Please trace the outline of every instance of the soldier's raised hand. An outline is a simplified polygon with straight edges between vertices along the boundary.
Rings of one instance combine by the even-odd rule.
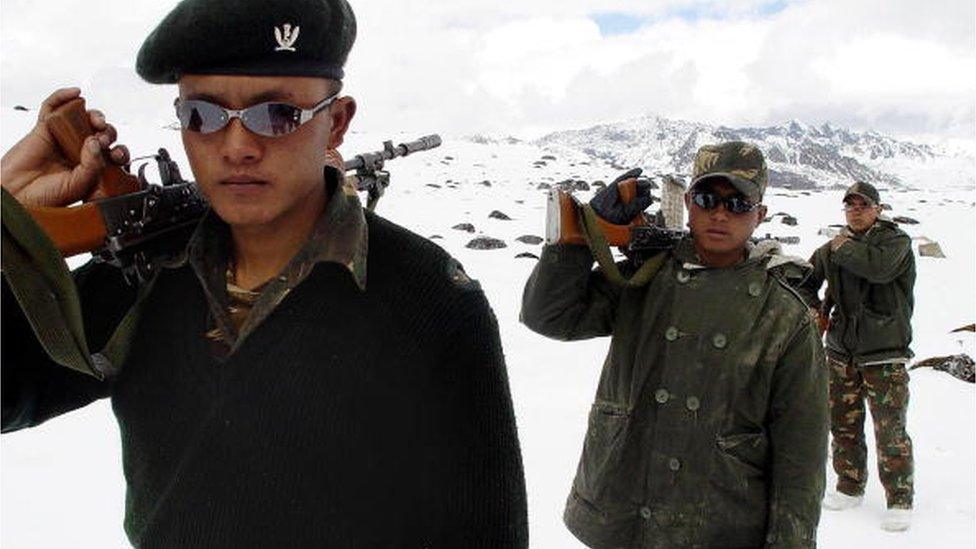
[[[590,205],[598,216],[611,223],[621,225],[630,223],[648,207],[653,203],[654,198],[651,194],[651,183],[648,179],[640,177],[643,171],[639,168],[634,168],[617,177],[612,183],[598,192],[590,201]],[[632,179],[636,180],[636,194],[633,199],[626,203],[621,198],[619,185]]]
[[[107,162],[122,165],[128,162],[129,154],[124,145],[113,146],[117,136],[115,128],[106,122],[104,114],[96,110],[88,110],[90,122],[96,133],[85,140],[80,156],[80,164],[72,167],[61,152],[46,122],[54,110],[67,102],[80,96],[81,90],[73,87],[56,90],[42,103],[35,127],[0,158],[0,184],[22,204],[33,206],[66,206],[88,196],[98,181],[99,174]]]

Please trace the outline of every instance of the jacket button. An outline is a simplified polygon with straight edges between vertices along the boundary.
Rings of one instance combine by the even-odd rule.
[[[698,398],[694,396],[689,396],[686,400],[686,406],[688,410],[693,411],[697,411],[700,407],[700,402]]]
[[[713,346],[718,349],[722,349],[726,347],[727,343],[727,337],[723,334],[720,333],[713,336],[712,341]]]
[[[758,282],[752,282],[749,286],[748,291],[749,295],[754,297],[758,297],[762,292],[762,285]]]
[[[668,468],[672,471],[677,471],[680,469],[681,465],[680,461],[676,458],[670,458],[668,464]]]
[[[663,404],[669,400],[670,396],[668,391],[663,388],[659,388],[655,393],[655,399],[658,403]]]
[[[677,281],[682,284],[687,283],[690,279],[690,275],[688,271],[684,270],[679,270],[676,275]]]
[[[665,338],[669,341],[673,341],[677,339],[679,334],[679,330],[676,327],[672,326],[668,327],[665,333]]]
[[[651,510],[647,507],[642,507],[639,512],[641,517],[646,520],[651,518],[652,514]]]

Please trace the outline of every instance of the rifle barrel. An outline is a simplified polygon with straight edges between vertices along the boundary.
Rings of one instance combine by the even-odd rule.
[[[393,146],[391,141],[385,142],[383,150],[356,155],[353,159],[344,162],[345,171],[351,171],[363,169],[379,169],[384,161],[399,157],[406,156],[412,153],[432,149],[441,145],[441,137],[436,134],[431,134],[412,141]]]

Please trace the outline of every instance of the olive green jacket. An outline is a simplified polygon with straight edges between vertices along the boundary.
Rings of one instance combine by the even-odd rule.
[[[851,239],[835,251],[831,251],[829,242],[815,251],[810,260],[814,270],[798,289],[812,306],[819,308],[821,303],[817,295],[823,282],[827,281],[826,297],[832,306],[830,326],[826,335],[826,351],[829,356],[840,361],[861,364],[911,358],[913,354],[909,347],[912,339],[911,317],[913,310],[913,290],[916,272],[910,237],[889,220],[879,219],[868,231],[860,235],[848,230],[843,233]]]
[[[740,547],[814,547],[824,485],[827,433],[827,375],[821,342],[804,303],[780,278],[794,266],[758,246],[748,260],[730,268],[716,269],[699,266],[690,239],[682,242],[647,286],[627,289],[610,284],[594,265],[588,248],[577,246],[546,246],[523,295],[522,321],[536,332],[560,340],[574,340],[611,335],[612,339],[592,409],[582,455],[564,516],[568,528],[591,548]]]

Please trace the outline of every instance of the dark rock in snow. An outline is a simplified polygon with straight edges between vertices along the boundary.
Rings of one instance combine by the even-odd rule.
[[[791,226],[797,226],[798,222],[797,218],[789,215],[783,215],[781,219],[781,223]]]
[[[590,190],[590,185],[585,181],[581,180],[577,180],[574,184],[573,189],[579,191],[586,191]]]
[[[17,105],[12,108],[17,111],[22,111],[27,112],[29,109],[21,105]]]
[[[602,180],[598,180],[593,182],[591,186],[595,188],[604,188],[606,187],[606,183]]]
[[[505,248],[507,247],[504,241],[498,239],[487,237],[477,237],[466,244],[466,247],[471,249],[486,250]]]
[[[515,239],[518,241],[526,244],[535,245],[540,244],[544,239],[540,237],[535,235],[522,235]]]
[[[551,189],[551,185],[548,183],[542,182],[537,185],[536,189],[539,190],[546,190]]]
[[[491,187],[492,185],[490,181],[488,180],[484,180],[478,183],[480,184],[487,187]]]
[[[428,237],[430,240],[440,239],[444,239],[443,238],[442,236],[438,234],[435,234]]]
[[[487,217],[502,220],[512,220],[509,216],[498,210],[493,210]]]
[[[475,232],[475,228],[472,224],[468,223],[461,223],[452,227],[452,229],[464,231],[471,233]]]
[[[429,183],[425,185],[428,187],[435,188],[441,188],[441,186],[437,184]]]
[[[905,216],[895,216],[892,220],[897,223],[914,225],[920,223],[916,219]]]
[[[930,367],[936,370],[946,372],[960,380],[972,383],[976,383],[976,364],[971,356],[964,354],[959,354],[950,356],[934,357],[917,362],[909,370],[925,367]]]
[[[538,260],[539,258],[538,256],[532,253],[528,252],[523,252],[516,255],[515,258],[532,258]]]
[[[544,155],[540,158],[543,160],[549,160],[551,161],[556,160],[556,157],[552,155]]]

